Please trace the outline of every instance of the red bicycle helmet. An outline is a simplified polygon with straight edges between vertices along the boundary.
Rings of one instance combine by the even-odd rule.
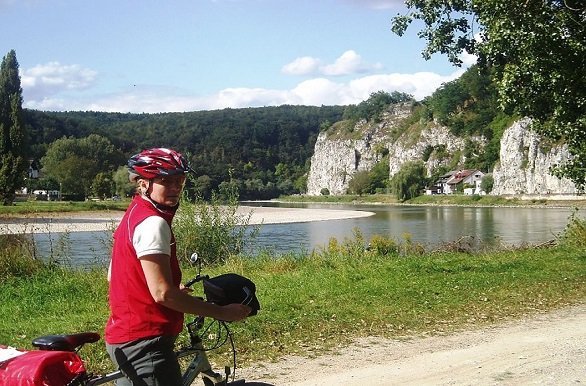
[[[129,178],[133,181],[140,177],[148,179],[152,179],[157,177],[186,174],[191,170],[185,157],[180,153],[171,149],[165,148],[151,148],[143,151],[131,157],[128,161],[127,165],[130,173]]]

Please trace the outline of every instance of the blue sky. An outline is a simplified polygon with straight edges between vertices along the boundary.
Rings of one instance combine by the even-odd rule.
[[[450,65],[445,57],[437,56],[426,62],[420,55],[425,42],[417,38],[416,28],[410,28],[405,36],[399,38],[390,31],[390,18],[404,11],[402,0],[14,0],[0,0],[0,56],[14,49],[19,63],[25,108],[58,111],[86,110],[116,112],[154,113],[282,105],[338,105],[359,103],[378,90],[407,92],[419,100],[433,92],[438,86],[459,76],[463,70]]]

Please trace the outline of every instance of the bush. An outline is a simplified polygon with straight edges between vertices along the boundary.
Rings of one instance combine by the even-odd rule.
[[[484,192],[489,193],[491,192],[494,186],[494,179],[492,175],[493,174],[488,174],[483,177],[481,182],[480,187]]]
[[[565,229],[562,233],[560,237],[561,243],[572,246],[581,247],[586,247],[586,220],[577,216],[578,209],[570,216],[568,224]]]
[[[232,256],[240,254],[244,249],[246,243],[253,241],[260,227],[256,227],[251,230],[247,230],[252,212],[245,214],[238,214],[238,194],[233,185],[229,183],[223,191],[212,193],[211,201],[207,202],[198,197],[194,202],[190,202],[186,194],[175,218],[173,228],[177,243],[177,255],[180,259],[189,257],[193,252],[197,252],[206,264],[217,264],[225,262]]]
[[[400,170],[395,174],[391,180],[391,187],[398,200],[403,201],[419,196],[426,182],[425,173],[425,168],[422,162],[414,161],[404,163]]]
[[[400,246],[393,239],[379,235],[373,235],[370,240],[369,246],[368,247],[369,251],[381,256],[394,256],[399,255],[400,250]]]
[[[4,235],[0,235],[0,279],[4,280],[10,277],[26,277],[38,271],[44,264],[33,256],[30,251],[34,250],[33,240],[29,237],[25,235],[15,235],[8,234]]]

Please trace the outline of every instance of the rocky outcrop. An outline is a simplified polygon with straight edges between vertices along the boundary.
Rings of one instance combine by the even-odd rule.
[[[564,194],[573,195],[579,193],[575,185],[570,179],[561,179],[551,174],[550,170],[554,165],[562,164],[569,159],[570,155],[566,146],[545,146],[543,140],[535,133],[529,130],[530,119],[523,119],[515,123],[505,131],[501,139],[500,148],[500,159],[493,172],[494,186],[491,195],[537,195]]]
[[[347,193],[349,181],[356,172],[370,170],[375,164],[381,160],[383,151],[389,154],[389,165],[390,177],[397,173],[406,162],[419,160],[424,162],[429,175],[437,168],[453,162],[453,157],[458,157],[459,162],[465,161],[462,155],[465,145],[465,140],[450,133],[447,128],[437,124],[414,131],[406,131],[396,139],[392,139],[390,134],[396,131],[403,120],[409,117],[411,110],[411,105],[397,105],[386,112],[379,123],[368,123],[362,120],[353,128],[354,138],[348,138],[334,130],[320,133],[316,142],[307,184],[307,195],[320,195],[323,189],[327,189],[331,195],[338,195]],[[484,146],[484,140],[476,137],[479,146]]]
[[[369,171],[380,159],[380,154],[374,150],[374,145],[383,140],[379,137],[373,137],[371,133],[367,133],[359,139],[344,139],[336,138],[328,139],[328,132],[323,132],[318,135],[315,147],[314,154],[311,159],[311,168],[308,176],[307,189],[307,195],[320,195],[323,189],[327,189],[331,195],[337,195],[345,194],[347,190],[349,181],[354,174],[359,171]]]
[[[341,195],[347,192],[349,182],[354,174],[361,171],[368,171],[381,159],[383,150],[388,148],[389,132],[411,114],[411,103],[392,105],[382,116],[379,122],[372,122],[360,121],[349,131],[336,126],[319,134],[314,149],[307,184],[307,195],[320,195],[325,188],[331,195]]]
[[[474,149],[482,150],[487,141],[480,137],[470,137],[466,139],[453,135],[447,128],[435,123],[424,127],[413,126],[395,139],[389,133],[395,133],[402,120],[409,116],[409,106],[394,106],[379,123],[373,124],[362,121],[351,130],[353,138],[345,137],[336,132],[323,132],[318,136],[308,178],[307,195],[320,195],[324,187],[333,195],[347,194],[348,184],[355,172],[371,169],[382,157],[382,148],[389,154],[389,177],[394,176],[405,163],[412,161],[423,161],[429,175],[442,166],[462,167],[466,160],[464,155]],[[556,178],[550,171],[553,166],[565,162],[570,156],[566,146],[546,146],[544,141],[535,133],[529,130],[530,119],[523,119],[513,124],[503,135],[500,146],[500,159],[493,172],[494,184],[491,195],[577,195],[578,191],[572,180]]]
[[[434,126],[424,129],[420,133],[415,139],[408,139],[413,134],[407,134],[401,137],[395,142],[389,145],[389,171],[390,177],[394,176],[401,168],[406,163],[412,161],[424,161],[428,176],[440,166],[447,166],[455,156],[460,158],[460,162],[464,162],[466,157],[458,155],[465,149],[465,140],[450,133],[448,128],[438,125]],[[484,138],[473,138],[482,148],[485,144]]]

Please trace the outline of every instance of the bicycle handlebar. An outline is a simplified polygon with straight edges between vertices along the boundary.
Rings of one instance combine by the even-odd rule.
[[[193,278],[184,284],[184,287],[188,288],[192,286],[194,284],[203,280],[205,280],[209,279],[209,276],[207,275],[202,275],[198,274],[195,278]]]

